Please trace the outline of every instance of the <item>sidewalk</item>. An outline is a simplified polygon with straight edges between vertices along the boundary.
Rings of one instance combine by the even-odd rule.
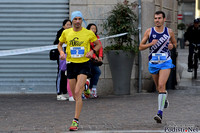
[[[192,82],[196,82],[190,77],[192,74],[186,72],[187,68],[185,60],[187,60],[186,53],[187,49],[178,49],[179,55],[178,62],[182,67],[182,77],[176,90],[168,90],[169,95],[168,98],[170,102],[170,107],[164,110],[163,122],[162,124],[158,124],[152,119],[157,112],[157,93],[141,93],[133,95],[115,96],[102,96],[97,99],[92,99],[84,100],[83,107],[80,118],[80,130],[77,132],[84,133],[118,133],[116,132],[125,133],[123,132],[132,133],[146,133],[144,132],[153,133],[158,133],[163,132],[170,127],[196,128],[200,133],[200,93],[200,89],[194,86]],[[23,94],[21,95],[0,95],[0,133],[64,133],[68,132],[68,129],[71,124],[74,114],[75,102],[63,101],[56,101],[56,95],[33,95]],[[184,87],[184,85],[190,86],[191,83],[195,88]]]
[[[153,118],[157,111],[157,93],[140,94],[136,94],[132,96],[111,96],[101,97],[98,99],[93,99],[85,100],[83,108],[80,119],[80,131],[88,132],[89,131],[108,131],[112,132],[114,130],[147,130],[164,131],[164,128],[168,126],[185,125],[192,125],[200,127],[200,122],[199,118],[200,114],[200,107],[199,109],[200,100],[199,93],[189,92],[191,93],[185,93],[184,90],[170,90],[168,99],[170,100],[170,107],[165,110],[162,124],[156,124]],[[1,95],[0,98],[0,132],[25,133],[29,132],[34,133],[53,133],[66,132],[71,123],[72,119],[74,115],[74,110],[75,106],[74,102],[64,101],[56,101],[55,95]]]

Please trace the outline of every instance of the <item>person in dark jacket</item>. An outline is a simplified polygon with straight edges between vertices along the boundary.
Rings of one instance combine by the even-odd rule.
[[[193,70],[193,59],[194,47],[193,43],[196,44],[200,44],[200,30],[199,23],[200,23],[199,19],[195,19],[193,23],[193,25],[189,26],[187,30],[184,35],[184,40],[186,41],[184,42],[189,41],[189,48],[188,63],[188,72],[192,72]],[[200,51],[200,46],[199,49]]]
[[[57,52],[58,55],[56,55],[57,59],[58,69],[57,73],[56,84],[57,100],[66,100],[70,97],[69,96],[67,93],[67,76],[65,74],[66,65],[66,61],[64,60],[60,60],[59,57],[59,53]],[[54,42],[54,45],[57,45],[59,43],[59,39],[61,35],[64,30],[72,27],[72,24],[70,20],[67,19],[63,21],[63,25],[61,29],[57,32],[56,38]],[[72,96],[72,98],[70,98],[70,101],[74,101]],[[70,94],[69,91],[71,90],[68,90],[69,95]]]

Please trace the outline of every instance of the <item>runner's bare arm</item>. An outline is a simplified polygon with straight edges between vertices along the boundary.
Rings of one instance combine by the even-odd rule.
[[[170,42],[168,46],[169,51],[170,50],[177,47],[177,42],[175,38],[174,31],[173,33],[172,29],[169,29],[169,33],[171,38],[170,37]]]
[[[94,51],[99,51],[99,50],[102,46],[98,40],[94,41],[95,46],[94,49],[94,50],[89,51],[86,55],[87,58],[92,58],[94,53]]]
[[[65,54],[62,47],[63,44],[64,43],[59,41],[58,46],[58,50],[60,54],[60,59],[63,60],[66,58],[65,55]]]
[[[140,50],[144,50],[157,43],[157,41],[155,38],[151,43],[147,43],[146,45],[147,40],[149,39],[149,35],[151,30],[151,28],[150,28],[146,30],[143,38],[140,44],[139,49]]]
[[[96,40],[97,41],[94,41],[95,46],[96,45],[94,48],[95,51],[99,51],[99,50],[102,46],[99,41],[100,40]]]

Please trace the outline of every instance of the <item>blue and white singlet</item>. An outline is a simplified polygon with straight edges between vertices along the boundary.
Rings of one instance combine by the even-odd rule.
[[[149,37],[149,43],[151,43],[153,39],[157,39],[158,41],[157,43],[149,48],[149,62],[152,62],[152,57],[153,53],[157,54],[164,53],[166,56],[166,61],[171,59],[170,54],[170,52],[168,48],[169,43],[170,35],[168,31],[168,28],[166,27],[164,27],[164,31],[162,33],[156,32],[155,27],[152,27],[151,30]]]

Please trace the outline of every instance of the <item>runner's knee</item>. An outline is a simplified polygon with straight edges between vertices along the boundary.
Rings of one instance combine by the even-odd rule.
[[[158,87],[158,91],[161,92],[165,92],[165,84],[159,84]]]

